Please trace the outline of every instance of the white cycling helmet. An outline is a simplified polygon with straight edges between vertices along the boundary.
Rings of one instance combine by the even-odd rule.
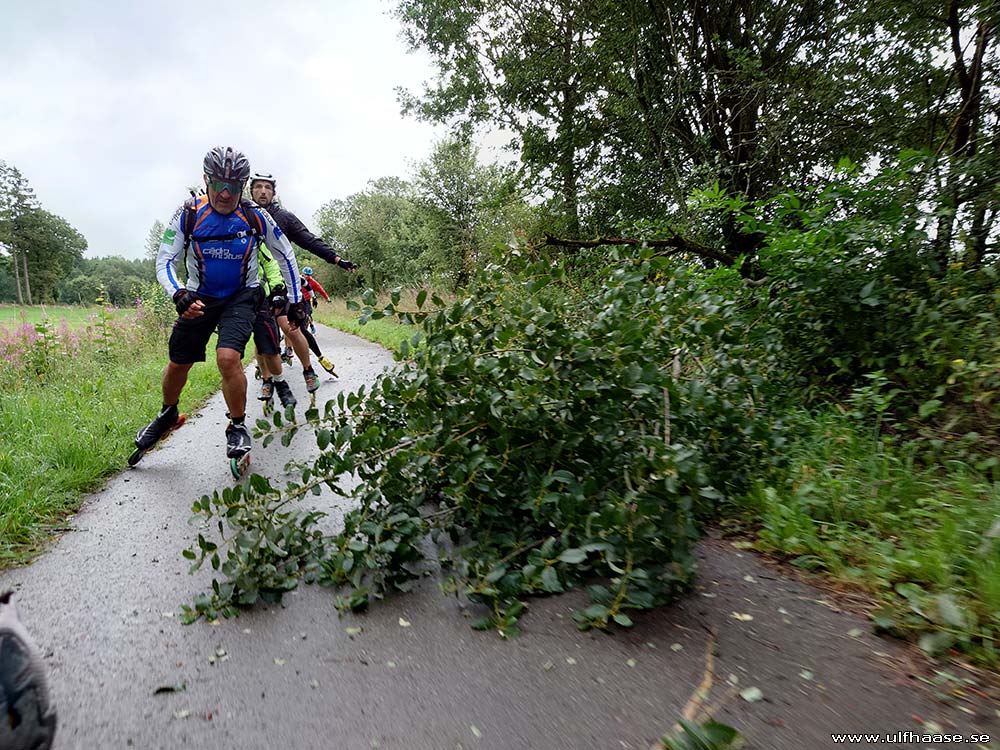
[[[250,183],[251,187],[256,181],[263,181],[271,183],[272,189],[276,189],[276,180],[274,176],[268,173],[254,172],[250,178]]]

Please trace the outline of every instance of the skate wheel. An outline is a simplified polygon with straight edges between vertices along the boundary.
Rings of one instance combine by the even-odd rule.
[[[273,411],[273,403],[272,399],[264,399],[263,402],[263,411],[264,415],[270,415]]]
[[[310,393],[310,407],[315,407],[316,405],[316,395],[315,391]]]
[[[128,457],[127,462],[130,467],[133,467],[137,465],[144,455],[146,451],[143,449],[138,448]]]
[[[230,459],[230,469],[234,479],[238,480],[242,478],[249,466],[250,462],[250,454],[248,453],[241,457]]]

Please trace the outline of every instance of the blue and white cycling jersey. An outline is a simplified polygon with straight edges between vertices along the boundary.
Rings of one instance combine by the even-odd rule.
[[[292,303],[300,301],[299,274],[296,259],[290,242],[268,213],[250,201],[243,201],[232,213],[224,215],[213,210],[206,196],[201,196],[194,205],[193,228],[186,227],[192,213],[184,205],[177,210],[165,231],[156,260],[157,279],[170,296],[184,287],[207,297],[226,298],[243,288],[260,286],[258,255],[258,242],[253,233],[250,222],[258,229],[260,238],[270,249],[278,264]],[[177,266],[184,253],[185,230],[190,231],[191,239],[187,252],[187,281],[185,286],[177,276]]]

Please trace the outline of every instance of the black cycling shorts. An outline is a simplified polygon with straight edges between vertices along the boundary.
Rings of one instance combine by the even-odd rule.
[[[267,300],[264,299],[258,309],[253,330],[254,343],[258,354],[268,356],[280,354],[280,332],[277,321]]]
[[[218,328],[218,340],[215,348],[230,348],[238,351],[242,357],[252,334],[257,310],[262,294],[260,287],[243,289],[227,298],[198,297],[205,305],[202,316],[192,319],[179,318],[175,321],[169,342],[169,359],[176,364],[189,364],[205,361],[207,344],[213,332]]]

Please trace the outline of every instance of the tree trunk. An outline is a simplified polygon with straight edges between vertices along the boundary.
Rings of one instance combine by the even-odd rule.
[[[560,161],[561,191],[563,196],[568,235],[573,238],[578,238],[580,234],[578,183],[574,121],[576,113],[578,93],[576,83],[573,79],[573,45],[575,29],[571,10],[567,10],[563,27],[563,71],[565,82],[562,87],[562,97],[559,128],[560,150]]]
[[[977,26],[976,45],[970,65],[965,62],[962,40],[958,0],[950,0],[948,7],[948,24],[951,32],[955,71],[959,86],[960,106],[948,136],[953,138],[946,168],[947,174],[943,191],[935,241],[935,253],[941,274],[945,271],[950,261],[952,243],[957,215],[962,203],[959,193],[960,174],[968,161],[976,155],[981,108],[983,77],[983,61],[992,36],[991,29],[984,21]]]
[[[23,306],[22,288],[20,278],[18,259],[18,253],[16,248],[11,247],[11,253],[12,265],[14,273],[16,290],[17,301],[19,306]]]
[[[987,219],[987,200],[981,199],[977,202],[970,229],[967,236],[965,262],[966,268],[977,269],[981,266],[985,256],[987,247],[987,239],[989,235],[992,222]]]
[[[29,306],[33,304],[29,280],[29,276],[27,262],[27,254],[26,252],[22,254],[24,284],[27,303]]]

